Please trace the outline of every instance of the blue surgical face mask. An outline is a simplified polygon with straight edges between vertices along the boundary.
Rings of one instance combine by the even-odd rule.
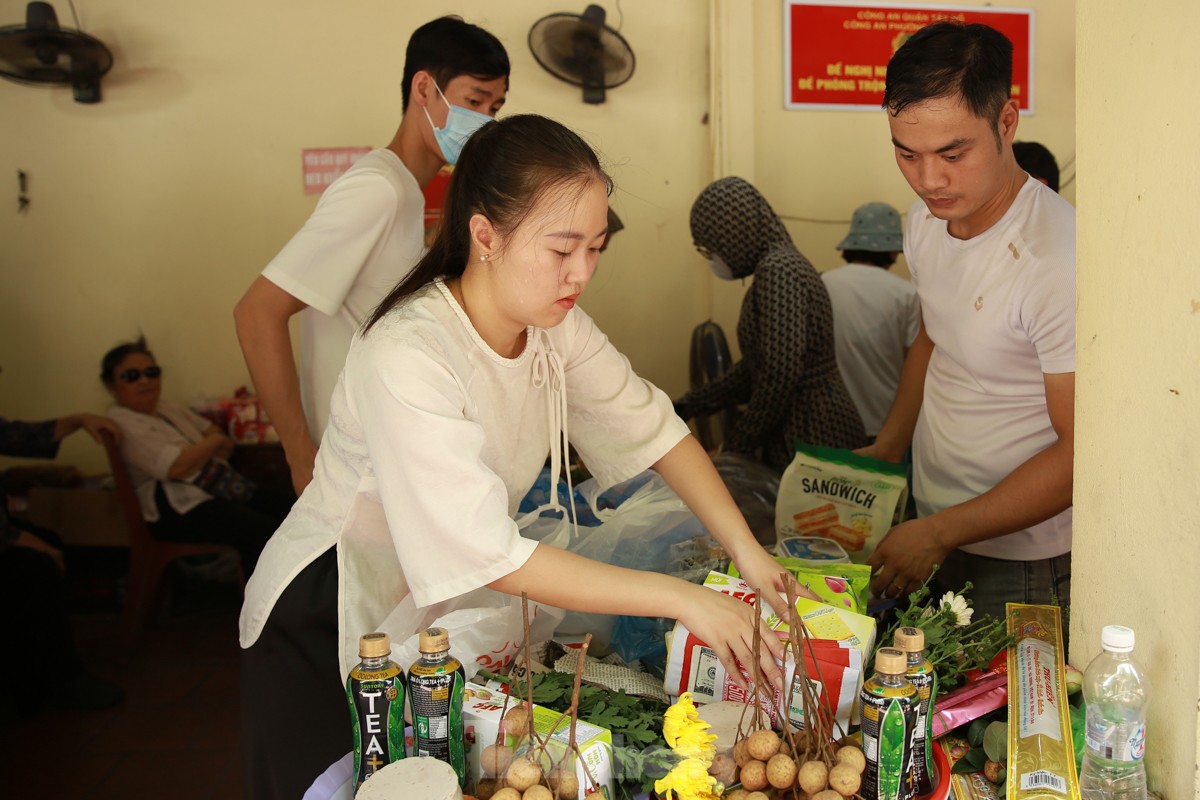
[[[486,123],[492,121],[492,117],[460,106],[450,104],[435,82],[435,88],[449,110],[444,128],[439,129],[434,124],[427,108],[423,109],[429,121],[444,159],[450,165],[455,165],[464,145],[471,135]]]

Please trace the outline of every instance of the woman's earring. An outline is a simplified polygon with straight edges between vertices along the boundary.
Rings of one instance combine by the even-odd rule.
[[[480,261],[485,262],[489,260],[490,256],[489,254],[482,254],[479,258]]]

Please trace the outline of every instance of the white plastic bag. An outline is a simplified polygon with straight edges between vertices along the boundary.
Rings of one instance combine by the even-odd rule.
[[[481,669],[496,672],[506,667],[520,657],[524,642],[521,599],[483,587],[439,603],[417,609],[410,593],[385,620],[379,629],[388,632],[393,642],[392,659],[407,671],[419,658],[419,632],[430,627],[444,627],[449,635],[451,654],[462,663],[469,680]],[[538,643],[549,639],[565,613],[560,609],[530,601],[530,643]],[[397,620],[409,620],[408,625],[396,625]]]
[[[585,500],[600,524],[588,527],[580,526],[577,533],[564,512],[561,516],[531,514],[519,521],[523,536],[602,562],[628,568],[670,574],[680,572],[684,565],[677,563],[679,543],[699,537],[708,537],[707,531],[691,511],[658,473],[649,471],[632,480],[643,483],[615,508],[602,508],[600,485],[593,479],[581,483],[575,490]],[[594,651],[602,654],[609,649],[615,620],[614,615],[568,612],[554,633],[562,635],[592,633]]]

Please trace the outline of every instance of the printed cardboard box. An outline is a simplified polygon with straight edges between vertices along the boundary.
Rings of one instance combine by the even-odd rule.
[[[798,598],[797,605],[814,640],[811,649],[805,648],[804,657],[810,682],[828,701],[834,712],[835,727],[846,733],[857,718],[857,697],[862,685],[864,660],[874,643],[875,625],[873,618]],[[697,704],[725,700],[745,701],[746,694],[726,671],[713,650],[681,624],[677,622],[670,640],[663,688],[673,697],[689,691]],[[755,592],[744,580],[712,571],[703,585],[751,604],[755,602]],[[789,691],[788,703],[790,724],[798,728],[804,726],[800,689],[790,655],[785,664],[781,664]],[[759,703],[775,728],[783,726],[778,712],[782,699],[777,689],[771,702],[761,699]],[[764,616],[770,628],[785,639],[789,626],[764,606]],[[740,665],[743,679],[748,681],[749,675],[744,666]]]
[[[484,775],[480,762],[480,754],[483,748],[496,743],[505,704],[505,694],[498,689],[468,682],[464,696],[463,712],[467,751],[467,787],[472,788]],[[583,764],[577,764],[576,769],[582,796],[613,798],[613,750],[612,733],[608,730],[579,719],[576,728],[576,740],[587,769],[603,791],[603,796],[593,787],[584,771]],[[548,751],[554,760],[558,760],[567,750],[570,737],[570,719],[559,712],[535,705],[533,714],[535,729],[541,737],[549,736],[551,742]],[[517,748],[517,736],[505,734],[504,745],[510,748]],[[508,709],[519,704],[515,697],[508,701]],[[557,724],[552,735],[550,729]]]

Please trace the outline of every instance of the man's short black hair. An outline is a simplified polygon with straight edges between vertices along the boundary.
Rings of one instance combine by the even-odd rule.
[[[998,120],[1001,109],[1011,96],[1013,45],[1002,33],[985,25],[944,20],[929,25],[917,31],[894,54],[887,67],[885,92],[883,106],[894,116],[910,106],[930,99],[960,96],[972,114],[991,123]]]
[[[403,108],[407,110],[413,77],[419,71],[426,71],[433,75],[439,87],[444,90],[449,81],[461,75],[469,75],[487,81],[509,77],[510,64],[506,50],[499,40],[489,32],[456,16],[444,16],[423,25],[412,34],[407,46],[402,87]]]
[[[1060,171],[1054,155],[1043,145],[1037,142],[1026,142],[1018,141],[1013,143],[1013,152],[1019,166],[1035,178],[1044,180],[1051,189],[1058,193],[1060,186]]]

